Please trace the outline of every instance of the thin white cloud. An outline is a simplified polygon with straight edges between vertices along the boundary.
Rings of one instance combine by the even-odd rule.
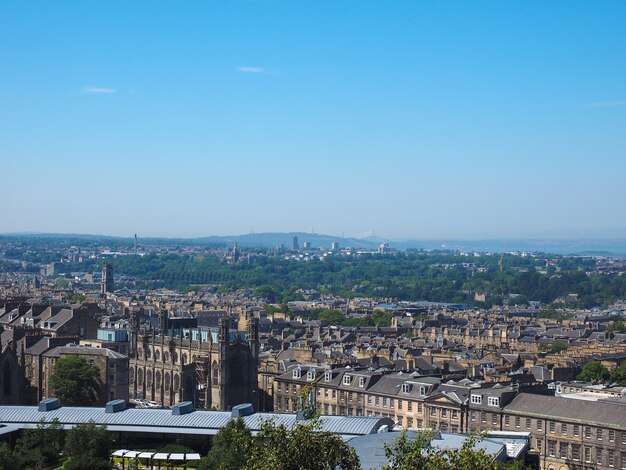
[[[588,104],[589,106],[596,107],[615,107],[626,106],[626,100],[613,100],[615,101],[611,101],[593,102]]]
[[[103,87],[84,86],[83,91],[86,94],[111,94],[116,93],[117,90],[113,88]]]
[[[238,65],[237,70],[242,73],[265,73],[266,71],[264,68],[255,66],[239,66]]]

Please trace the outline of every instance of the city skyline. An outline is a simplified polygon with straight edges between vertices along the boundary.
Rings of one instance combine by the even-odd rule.
[[[593,5],[577,2],[471,3],[421,3],[329,2],[301,5],[269,1],[243,1],[224,4],[189,3],[175,6],[161,2],[53,3],[4,2],[0,7],[0,58],[5,66],[0,78],[0,162],[6,179],[0,190],[0,232],[46,232],[185,237],[261,232],[311,231],[360,237],[375,233],[390,239],[431,238],[517,238],[561,232],[574,226],[588,233],[623,226],[626,102],[626,4],[616,1]]]

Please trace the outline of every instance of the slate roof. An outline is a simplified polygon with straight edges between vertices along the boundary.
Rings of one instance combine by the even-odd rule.
[[[598,401],[594,402],[586,401],[582,404],[580,400],[534,394],[519,393],[504,410],[509,413],[521,414],[555,420],[563,420],[603,426],[615,427],[626,430],[626,404],[622,404]]]

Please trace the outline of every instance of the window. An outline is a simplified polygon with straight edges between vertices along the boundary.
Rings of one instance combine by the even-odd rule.
[[[576,461],[579,461],[580,459],[580,445],[578,444],[572,444],[572,459]]]
[[[402,393],[409,393],[411,390],[411,384],[405,383],[403,383],[402,386]]]
[[[325,374],[325,381],[331,381],[332,379],[332,372],[330,371],[326,371]]]
[[[452,413],[452,417],[453,419],[457,419],[458,417],[458,412],[457,410],[453,410]]]
[[[555,433],[555,423],[551,421],[549,424],[549,429],[550,433]]]
[[[364,377],[360,377],[359,380],[359,387],[364,387],[365,383],[365,379]]]
[[[497,424],[498,418],[497,420],[498,416],[498,415],[494,413],[492,415],[492,425],[496,426]]]
[[[313,369],[309,369],[307,372],[307,380],[311,380],[310,381],[315,379],[315,370]]]
[[[592,431],[590,427],[585,427],[585,431],[584,429],[585,434],[585,438],[587,439],[591,439],[592,437]]]
[[[486,423],[487,421],[487,414],[485,412],[481,412],[481,421],[482,423]]]
[[[372,401],[372,399],[371,395],[368,395],[367,398],[367,404],[370,405],[371,405]]]
[[[615,430],[609,430],[608,433],[608,437],[610,442],[615,442]]]
[[[342,391],[340,391],[340,400],[342,400],[342,402],[345,398],[345,393],[342,389]]]
[[[401,410],[402,410],[402,402],[403,404],[402,400],[398,400],[398,409]]]
[[[499,398],[497,397],[488,397],[488,405],[491,406],[499,406]]]
[[[591,448],[586,446],[584,448],[584,461],[590,463],[591,461]]]
[[[336,405],[332,405],[332,415],[336,415]]]
[[[537,439],[536,443],[536,447],[539,453],[543,452],[542,451],[542,443],[543,441],[541,439]]]
[[[520,428],[521,424],[521,419],[520,417],[516,417],[515,420],[515,426],[516,428]]]
[[[580,433],[579,426],[580,425],[574,425],[573,428],[573,432],[574,436],[579,436],[579,431]]]
[[[333,399],[336,398],[336,390],[332,390],[332,397]]]
[[[548,455],[552,456],[556,456],[556,441],[552,441],[552,440],[548,442]]]
[[[430,411],[430,416],[434,416],[432,417],[436,416],[436,408],[431,408]]]
[[[596,464],[601,465],[603,460],[602,457],[603,450],[600,448],[596,448]]]
[[[392,408],[393,410],[394,406],[394,399],[390,399],[390,408]]]
[[[567,435],[567,424],[564,424],[564,422],[561,426],[561,434],[563,435]]]
[[[347,374],[345,374],[343,378],[343,384],[346,385],[350,385],[351,381],[351,376]]]
[[[537,422],[537,430],[540,432],[544,431],[543,430],[543,421],[538,419]]]
[[[422,411],[423,406],[422,403],[418,403],[418,413],[421,413]]]
[[[603,429],[599,428],[598,430],[597,428],[597,440],[601,441],[603,438]]]
[[[292,384],[292,393],[296,394],[297,392],[297,388],[296,384]]]
[[[621,468],[622,470],[626,470],[626,452],[622,452],[621,455]]]
[[[475,411],[471,411],[471,421],[475,422],[476,420],[476,413]]]
[[[621,441],[622,445],[626,445],[626,432],[622,432],[621,435]]]
[[[559,454],[560,458],[565,459],[567,458],[568,454],[568,445],[566,442],[562,442],[560,443],[559,444]]]
[[[327,398],[328,396],[328,390],[326,387],[324,390],[324,397]]]
[[[427,392],[427,390],[425,386],[420,386],[420,394],[421,396],[425,396]]]
[[[407,403],[407,409],[408,411],[412,411],[412,403],[413,402],[409,401]]]
[[[298,368],[294,369],[292,375],[293,378],[297,379],[301,377],[301,370],[298,366]]]
[[[280,410],[282,406],[282,399],[283,398],[279,397],[277,399],[277,408]]]
[[[508,416],[505,416],[505,425],[508,427],[510,424],[510,416],[506,415]]]
[[[349,392],[348,395],[348,400],[351,401],[353,400],[353,392]]]
[[[482,396],[480,395],[476,395],[472,394],[471,397],[471,403],[474,404],[481,404],[482,402]]]
[[[385,409],[387,406],[387,398],[385,397],[383,397],[382,405]]]
[[[613,449],[609,449],[607,452],[607,456],[608,466],[610,467],[614,467],[615,465],[615,453]]]
[[[447,409],[443,408],[442,410],[441,408],[441,416],[443,417],[447,417]]]
[[[526,421],[526,429],[529,430],[531,429],[531,421],[533,421],[529,418],[527,418]]]

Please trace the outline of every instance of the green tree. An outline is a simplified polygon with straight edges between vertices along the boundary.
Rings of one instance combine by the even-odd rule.
[[[75,355],[70,355],[58,359],[56,363],[50,379],[50,383],[56,392],[56,396],[60,399],[63,405],[74,405],[83,406],[92,405],[96,403],[98,397],[100,372],[98,367],[94,365],[90,365],[85,358]]]
[[[626,362],[622,362],[620,366],[615,369],[611,374],[611,381],[623,386],[626,385]]]
[[[63,466],[64,470],[104,470],[109,468],[109,462],[112,443],[110,435],[105,426],[96,426],[92,420],[87,423],[78,424],[67,433],[65,445],[65,454],[67,458]]]
[[[60,453],[63,448],[64,433],[61,425],[57,419],[53,420],[47,423],[43,418],[34,429],[24,431],[23,435],[17,440],[15,451],[17,457],[18,463],[17,467],[23,466],[33,469],[42,469],[55,463],[59,460]]]
[[[16,461],[16,458],[13,453],[9,445],[5,442],[0,442],[0,470],[12,470],[19,466]]]
[[[600,362],[594,361],[586,363],[579,374],[578,373],[577,379],[582,381],[591,382],[604,382],[608,381],[610,377],[610,373],[608,369],[603,365]]]
[[[607,329],[608,334],[609,333],[626,333],[626,326],[623,322],[622,320],[615,320]]]
[[[410,439],[404,430],[399,437],[391,444],[385,446],[385,454],[389,461],[383,470],[498,470],[500,466],[496,460],[482,449],[476,449],[476,444],[480,441],[480,436],[471,436],[466,439],[460,448],[441,448],[433,444],[433,433],[426,431],[417,433],[414,439]]]
[[[221,429],[213,439],[211,448],[207,456],[202,459],[198,466],[198,470],[224,469],[241,469],[244,465],[252,445],[252,436],[250,430],[246,428],[243,419],[237,418],[228,422],[226,426]]]
[[[345,441],[335,434],[323,431],[319,419],[297,423],[293,429],[289,429],[284,425],[277,425],[271,421],[264,422],[243,468],[249,470],[298,470],[302,469],[313,470],[356,470],[360,468],[359,461],[355,451],[347,445]]]

